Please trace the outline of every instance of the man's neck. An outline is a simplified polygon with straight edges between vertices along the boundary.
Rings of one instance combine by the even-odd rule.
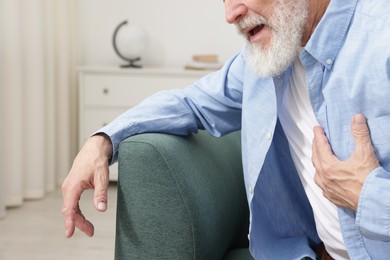
[[[330,0],[309,0],[309,15],[304,34],[302,38],[302,46],[305,46],[308,41],[322,18],[330,2]]]

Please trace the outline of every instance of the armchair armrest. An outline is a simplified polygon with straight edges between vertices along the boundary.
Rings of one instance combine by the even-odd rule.
[[[115,259],[222,259],[229,250],[247,246],[248,218],[248,207],[245,193],[242,170],[240,140],[240,133],[236,132],[221,138],[213,138],[203,131],[199,133],[184,137],[165,134],[144,134],[131,137],[122,142],[119,149],[119,168]]]

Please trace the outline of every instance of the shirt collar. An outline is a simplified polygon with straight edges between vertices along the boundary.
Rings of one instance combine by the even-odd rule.
[[[354,13],[356,6],[358,0],[331,0],[329,5],[323,17],[317,26],[305,47],[305,50],[310,54],[329,70],[331,69],[333,65],[340,48],[343,43]]]

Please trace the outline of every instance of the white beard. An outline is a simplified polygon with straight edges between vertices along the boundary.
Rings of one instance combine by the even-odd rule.
[[[238,29],[247,27],[246,28],[260,24],[265,24],[272,28],[272,37],[268,48],[262,47],[260,43],[252,43],[247,40],[246,49],[247,59],[248,63],[259,76],[265,77],[276,76],[282,74],[298,55],[300,47],[305,24],[308,16],[308,7],[307,0],[278,0],[275,7],[273,15],[267,20],[261,16],[251,17],[245,18],[237,24]]]

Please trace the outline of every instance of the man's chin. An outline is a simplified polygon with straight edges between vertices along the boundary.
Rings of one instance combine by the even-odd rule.
[[[274,77],[282,74],[294,61],[298,54],[299,46],[291,49],[291,46],[279,46],[280,48],[264,49],[260,46],[253,44],[248,44],[246,50],[247,61],[249,65],[255,73],[261,77]]]

